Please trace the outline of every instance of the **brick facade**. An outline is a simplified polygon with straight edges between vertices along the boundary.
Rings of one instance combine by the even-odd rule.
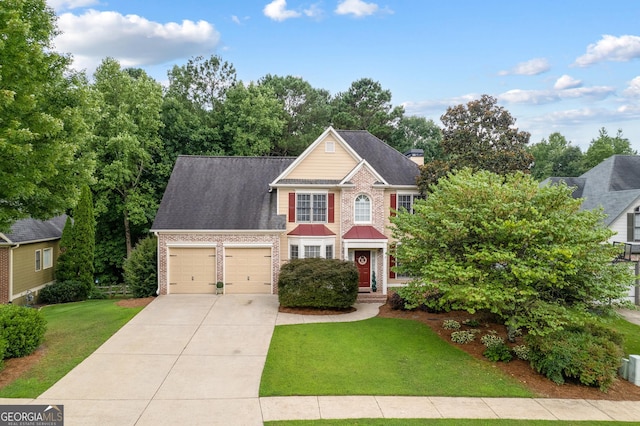
[[[231,234],[207,233],[162,233],[158,235],[158,268],[159,294],[166,295],[168,288],[168,268],[169,250],[170,246],[191,247],[216,247],[216,281],[223,281],[224,273],[224,245],[238,245],[250,247],[252,245],[270,245],[272,249],[272,293],[277,293],[277,282],[279,273],[280,257],[280,233],[260,234],[253,234],[245,233]]]

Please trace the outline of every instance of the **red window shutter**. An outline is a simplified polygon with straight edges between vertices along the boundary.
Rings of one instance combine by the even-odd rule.
[[[397,194],[391,194],[390,197],[390,206],[392,211],[391,212],[391,217],[396,216],[395,210],[397,209]]]
[[[296,210],[295,206],[296,198],[296,194],[292,192],[289,195],[288,217],[288,222],[295,222],[296,218]]]
[[[391,268],[395,266],[396,264],[396,260],[394,256],[390,255],[389,258],[389,277],[390,279],[394,279],[396,278],[396,274]]]
[[[328,223],[334,223],[334,202],[335,194],[333,193],[329,193],[328,196]]]

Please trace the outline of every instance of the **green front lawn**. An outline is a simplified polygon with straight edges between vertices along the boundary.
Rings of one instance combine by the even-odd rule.
[[[0,397],[9,398],[33,398],[37,397],[93,352],[112,335],[138,313],[143,308],[124,308],[116,305],[117,300],[93,300],[82,302],[54,305],[41,308],[47,322],[47,330],[44,341],[44,347],[45,353],[36,365],[18,379],[0,390]]]
[[[260,396],[319,395],[396,395],[506,397],[534,397],[530,391],[489,363],[480,361],[442,340],[427,326],[416,321],[375,317],[365,321],[342,323],[327,323],[280,326],[275,328],[261,382]]]

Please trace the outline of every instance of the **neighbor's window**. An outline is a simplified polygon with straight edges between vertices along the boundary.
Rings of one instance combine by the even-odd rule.
[[[636,241],[640,241],[640,206],[635,209],[634,217],[633,240]]]
[[[52,267],[53,265],[53,257],[52,259],[53,253],[52,248],[44,248],[42,254],[43,269],[47,269]]]
[[[327,221],[327,193],[297,193],[296,206],[296,222],[318,222],[323,223]]]
[[[42,269],[41,266],[41,250],[36,250],[35,253],[35,271],[39,271]]]
[[[371,203],[369,197],[363,194],[361,194],[356,198],[355,202],[355,206],[354,210],[355,214],[354,220],[358,223],[369,222],[371,221]]]

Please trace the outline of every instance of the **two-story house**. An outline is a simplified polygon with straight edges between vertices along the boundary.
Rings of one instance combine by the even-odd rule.
[[[395,210],[403,207],[410,210],[419,193],[415,182],[419,171],[417,164],[366,131],[345,131],[329,128],[298,157],[226,157],[180,156],[176,163],[152,228],[158,239],[159,280],[158,294],[187,293],[214,293],[216,282],[223,281],[225,293],[277,293],[277,280],[280,266],[289,259],[316,257],[347,259],[354,261],[360,272],[360,292],[385,296],[389,286],[407,281],[392,271],[393,261],[388,252],[392,244],[389,218]]]

